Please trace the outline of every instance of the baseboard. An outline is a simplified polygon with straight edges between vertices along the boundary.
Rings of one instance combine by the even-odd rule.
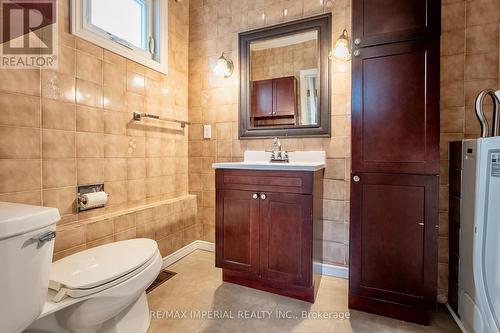
[[[348,274],[348,269],[347,267],[328,264],[315,263],[314,266],[314,271],[322,275],[335,277],[344,279],[348,279],[349,273]]]
[[[169,255],[163,258],[163,268],[171,265],[193,252],[197,250],[202,250],[211,252],[215,252],[215,245],[214,243],[198,240],[191,243]]]
[[[171,265],[193,252],[197,250],[202,250],[210,252],[215,252],[215,244],[210,242],[198,240],[191,243],[169,255],[163,258],[163,268]],[[339,266],[328,264],[324,264],[314,263],[314,271],[323,275],[346,279],[348,279],[348,267]]]
[[[469,333],[468,331],[463,324],[458,316],[448,303],[445,304],[445,305],[448,310],[458,326],[463,333]]]

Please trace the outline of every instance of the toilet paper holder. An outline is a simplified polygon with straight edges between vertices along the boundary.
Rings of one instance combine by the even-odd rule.
[[[83,206],[82,204],[85,204],[83,196],[85,194],[104,191],[104,184],[92,184],[88,185],[82,185],[77,187],[77,212],[80,212],[93,209],[100,208],[104,207],[104,205],[88,208],[84,207]]]

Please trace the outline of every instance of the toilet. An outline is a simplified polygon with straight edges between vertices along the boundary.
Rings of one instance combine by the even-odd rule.
[[[56,225],[60,218],[58,209],[0,202],[0,262],[2,266],[0,273],[0,333],[40,332],[61,333],[69,332],[82,333],[143,333],[149,329],[150,317],[145,291],[158,275],[162,266],[162,259],[156,241],[149,239],[136,239],[117,242],[89,249],[72,255],[52,263]]]
[[[145,291],[158,275],[162,266],[162,259],[156,241],[149,239],[133,239],[113,243],[89,249],[64,258],[53,263],[50,272],[49,291],[42,311],[37,320],[33,322],[25,332],[34,333],[48,332],[53,333],[142,333],[148,330],[150,323],[150,316]]]
[[[0,299],[0,333],[19,333],[32,323],[40,314],[43,308],[49,282],[49,272],[52,261],[56,224],[60,217],[57,209],[10,203],[0,202]]]

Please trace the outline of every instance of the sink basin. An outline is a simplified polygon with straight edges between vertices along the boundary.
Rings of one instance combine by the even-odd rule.
[[[211,166],[215,169],[233,169],[256,170],[271,170],[294,171],[317,171],[325,168],[326,155],[324,151],[303,151],[289,152],[289,162],[270,162],[271,157],[271,153],[263,151],[246,151],[244,154],[244,162],[222,163],[215,163]]]

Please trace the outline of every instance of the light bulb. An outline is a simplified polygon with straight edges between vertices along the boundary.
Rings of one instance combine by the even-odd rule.
[[[333,52],[333,56],[337,59],[342,60],[348,60],[350,56],[350,54],[347,43],[345,40],[339,40],[336,45]]]
[[[222,54],[217,61],[216,65],[213,70],[214,73],[218,76],[228,78],[232,75],[233,71],[233,65],[232,61],[228,59]]]
[[[347,30],[344,30],[342,34],[337,40],[335,46],[330,55],[330,58],[333,58],[340,61],[346,61],[350,60],[351,55],[349,41],[347,34]]]

